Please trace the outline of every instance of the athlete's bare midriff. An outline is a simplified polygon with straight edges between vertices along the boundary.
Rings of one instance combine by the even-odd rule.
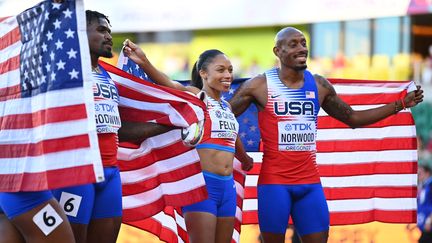
[[[201,162],[202,170],[210,172],[216,174],[224,176],[232,175],[233,171],[233,164],[234,154],[230,152],[223,151],[212,149],[197,149]]]

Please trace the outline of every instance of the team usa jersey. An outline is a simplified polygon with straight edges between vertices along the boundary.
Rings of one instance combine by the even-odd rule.
[[[204,130],[203,137],[201,143],[197,145],[196,149],[212,149],[231,152],[235,154],[235,144],[237,137],[239,125],[227,102],[224,100],[218,101],[208,96],[207,103],[207,111],[205,115]]]
[[[279,69],[275,68],[265,72],[267,83],[268,92],[267,97],[268,101],[264,109],[258,113],[259,124],[264,150],[263,161],[258,184],[304,184],[319,183],[320,181],[316,163],[316,138],[317,116],[320,108],[319,104],[317,87],[313,76],[309,71],[304,70],[304,83],[302,88],[292,89],[285,86],[279,78]]]
[[[92,72],[94,81],[93,90],[95,105],[95,112],[96,128],[98,136],[99,147],[103,165],[106,167],[117,166],[118,135],[117,134],[118,130],[121,126],[121,122],[118,107],[119,97],[117,88],[107,72],[100,66],[99,67],[102,73]]]

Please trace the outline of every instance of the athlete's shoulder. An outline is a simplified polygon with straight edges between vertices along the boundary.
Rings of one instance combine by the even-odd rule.
[[[319,90],[321,90],[326,93],[328,92],[333,93],[335,92],[333,85],[323,76],[318,74],[313,74],[313,76],[315,80],[315,82]]]
[[[261,85],[266,83],[267,82],[267,78],[265,74],[266,73],[261,73],[263,74],[259,74],[252,78],[246,81],[245,83],[247,83],[251,85]]]
[[[312,75],[317,83],[325,81],[329,82],[328,81],[324,76],[323,76],[319,74],[314,73],[313,75],[312,73]]]

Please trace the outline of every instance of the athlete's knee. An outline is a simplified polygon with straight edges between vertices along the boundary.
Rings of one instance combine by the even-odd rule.
[[[326,243],[328,239],[328,230],[326,231],[317,232],[303,235],[300,236],[302,240],[303,243]]]
[[[261,232],[260,238],[263,243],[284,243],[285,241],[285,233],[275,233],[265,232]]]

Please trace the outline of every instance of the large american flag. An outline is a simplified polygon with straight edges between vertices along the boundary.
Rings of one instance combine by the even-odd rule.
[[[330,211],[330,225],[344,225],[364,223],[375,221],[390,223],[416,223],[417,146],[415,124],[411,113],[408,109],[400,112],[372,125],[362,128],[352,129],[340,122],[330,117],[321,109],[318,120],[317,163]],[[254,168],[246,174],[241,168],[240,162],[235,158],[234,165],[234,176],[237,188],[237,203],[236,222],[232,242],[239,242],[240,236],[241,224],[258,224],[256,187],[262,160],[260,137],[257,121],[257,108],[252,105],[238,119],[240,126],[239,134],[247,151],[255,159]],[[330,79],[341,98],[355,109],[360,110],[380,106],[399,99],[405,95],[408,88],[413,82],[392,82],[357,80]],[[150,218],[140,221],[133,225],[157,235],[161,240],[168,242],[188,242],[185,223],[180,210],[168,206],[165,210]],[[231,90],[223,95],[226,100],[230,99],[238,87],[245,79],[238,79],[233,84]],[[133,71],[133,63],[128,71]]]
[[[45,1],[15,16],[0,18],[0,179],[0,191],[36,191],[103,181],[103,171],[98,148],[94,117],[94,107],[90,66],[90,59],[87,41],[85,17],[82,0],[66,2],[61,4]]]
[[[417,150],[416,131],[413,117],[409,109],[400,112],[374,124],[361,128],[353,129],[329,116],[321,108],[318,119],[317,150],[317,162],[319,171],[330,211],[330,225],[344,225],[364,223],[375,221],[390,223],[416,223],[417,160]],[[393,82],[339,79],[330,79],[340,97],[357,111],[379,106],[392,102],[401,98],[406,94],[408,87],[412,87],[413,82]],[[248,172],[245,183],[245,192],[243,206],[243,224],[254,224],[258,222],[257,215],[257,192],[256,187],[263,155],[259,152],[254,152],[255,161],[254,168]],[[244,119],[243,126],[256,128],[256,123],[249,123],[249,119]]]
[[[141,144],[135,145],[121,142],[118,154],[123,193],[123,222],[133,225],[138,224],[140,220],[153,216],[163,210],[167,206],[183,206],[207,199],[207,193],[203,176],[201,172],[200,162],[196,149],[183,145],[179,129],[175,129],[165,133],[145,139]],[[100,64],[105,68],[116,83],[120,95],[119,108],[122,121],[139,122],[150,122],[182,128],[204,119],[205,104],[195,96],[176,90],[155,85],[147,81],[138,78],[109,64],[101,62]]]

